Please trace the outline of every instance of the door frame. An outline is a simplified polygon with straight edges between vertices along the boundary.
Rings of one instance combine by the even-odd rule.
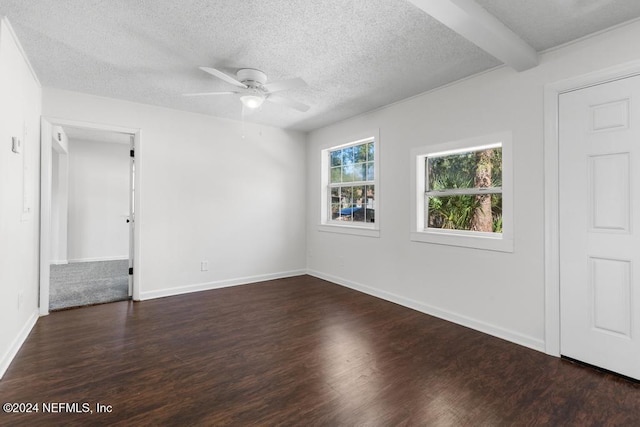
[[[561,356],[560,327],[560,269],[559,200],[559,98],[561,94],[633,76],[640,75],[640,61],[633,61],[612,67],[545,85],[544,94],[544,258],[545,270],[544,274],[545,290],[545,352],[550,355]]]
[[[40,243],[39,312],[41,316],[49,314],[50,269],[51,221],[52,171],[52,139],[54,126],[71,126],[104,131],[119,132],[134,135],[136,150],[136,173],[134,177],[135,193],[134,203],[137,223],[134,228],[134,262],[132,298],[136,301],[140,301],[140,259],[141,255],[140,246],[140,172],[141,132],[140,128],[131,128],[112,125],[42,116],[41,121],[40,206]]]

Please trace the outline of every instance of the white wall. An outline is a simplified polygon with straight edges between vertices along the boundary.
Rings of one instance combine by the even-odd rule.
[[[213,117],[54,89],[43,88],[43,116],[141,129],[141,142],[136,152],[136,170],[140,175],[140,206],[136,225],[140,230],[140,290],[142,299],[300,273],[305,270],[305,138],[301,133],[219,119]],[[200,272],[202,260],[209,261],[209,271]]]
[[[52,153],[51,213],[51,263],[56,264],[66,264],[68,261],[67,239],[68,213],[68,153],[63,151],[58,151],[53,148]]]
[[[67,239],[68,261],[73,262],[124,259],[129,258],[129,225],[125,222],[129,214],[130,178],[130,166],[129,145],[125,144],[94,141],[84,141],[69,139],[69,178]]]
[[[333,280],[540,350],[544,350],[543,180],[543,93],[545,84],[597,70],[639,58],[640,21],[543,55],[539,66],[520,74],[508,68],[501,68],[379,110],[312,132],[308,138],[307,166],[308,170],[308,268],[313,274]],[[513,131],[514,173],[515,251],[511,254],[413,242],[409,241],[410,221],[410,150],[415,147],[501,132]],[[380,239],[319,232],[316,228],[320,221],[320,151],[322,147],[372,128],[380,129],[380,204],[376,219],[380,221]],[[344,266],[339,266],[338,257],[344,257]]]
[[[39,179],[39,140],[41,101],[41,89],[13,36],[7,21],[0,21],[0,378],[3,374],[36,320],[38,313],[38,287]],[[11,152],[11,139],[14,135],[23,140],[23,150],[19,155]]]

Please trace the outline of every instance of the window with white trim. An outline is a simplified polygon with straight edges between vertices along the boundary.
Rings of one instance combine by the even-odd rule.
[[[322,207],[323,211],[321,229],[325,231],[331,231],[344,233],[377,236],[376,200],[377,180],[376,174],[378,161],[376,152],[377,144],[376,137],[372,136],[345,144],[328,148],[322,151],[323,160],[322,165],[323,170],[322,177],[323,188]]]
[[[412,232],[412,240],[416,241],[495,250],[508,252],[513,250],[512,230],[512,210],[511,137],[509,133],[488,136],[424,147],[413,151],[412,155],[415,168],[414,176],[416,191]]]

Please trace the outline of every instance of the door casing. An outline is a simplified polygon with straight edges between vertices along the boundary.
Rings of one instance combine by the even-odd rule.
[[[39,304],[39,312],[41,316],[49,314],[50,261],[51,227],[52,158],[52,135],[54,126],[71,126],[97,130],[127,133],[134,136],[136,151],[136,163],[135,186],[136,192],[134,201],[137,223],[134,229],[133,243],[134,259],[133,283],[132,296],[133,300],[140,300],[140,217],[140,163],[141,133],[140,129],[72,120],[44,117],[41,118],[41,161],[40,168],[41,174],[40,185],[40,225]]]

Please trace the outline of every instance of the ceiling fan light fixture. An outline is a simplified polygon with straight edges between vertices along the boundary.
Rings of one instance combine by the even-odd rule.
[[[256,109],[260,107],[264,101],[265,97],[261,95],[245,95],[240,97],[240,99],[244,106],[251,109]]]

